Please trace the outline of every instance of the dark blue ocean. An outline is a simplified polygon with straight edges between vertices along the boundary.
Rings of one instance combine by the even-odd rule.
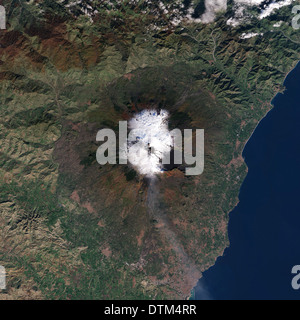
[[[249,172],[240,190],[240,204],[230,213],[229,230],[230,246],[225,251],[223,256],[218,258],[215,265],[204,273],[197,286],[194,293],[196,300],[211,299],[300,299],[300,291],[293,290],[291,284],[293,276],[291,272],[293,265],[300,265],[300,62],[295,69],[289,74],[285,81],[286,91],[276,96],[272,103],[274,107],[258,126],[245,148],[243,155],[248,166]]]

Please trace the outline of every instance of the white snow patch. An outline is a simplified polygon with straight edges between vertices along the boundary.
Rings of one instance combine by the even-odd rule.
[[[128,123],[129,127],[133,136],[128,138],[127,154],[129,162],[132,164],[139,173],[150,177],[162,172],[162,159],[171,151],[172,143],[173,142],[168,127],[168,121],[169,113],[165,110],[161,110],[159,114],[156,110],[145,110],[137,114]]]

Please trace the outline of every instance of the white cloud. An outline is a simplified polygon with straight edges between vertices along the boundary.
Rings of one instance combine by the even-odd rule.
[[[227,10],[227,0],[205,0],[206,11],[205,12],[202,16],[201,19],[203,23],[210,23],[214,21],[216,16],[216,13]]]
[[[272,3],[267,7],[263,10],[262,11],[259,17],[261,19],[262,19],[268,16],[274,12],[275,10],[285,6],[291,5],[294,0],[284,0],[276,3]]]
[[[235,0],[235,3],[240,4],[249,5],[247,6],[252,6],[259,5],[265,1],[263,0]]]
[[[242,39],[248,39],[258,36],[263,36],[263,33],[244,33],[239,37]]]
[[[291,5],[295,0],[282,0],[280,1],[276,0],[268,5],[266,4],[262,6],[264,0],[235,0],[234,3],[235,3],[233,8],[234,10],[234,17],[231,17],[227,22],[227,24],[233,26],[233,27],[237,26],[246,21],[249,16],[247,9],[252,8],[256,6],[260,6],[261,10],[261,11],[258,17],[259,19],[263,19],[267,17],[275,11],[275,10],[285,6]]]
[[[199,18],[194,18],[193,15],[195,8],[195,2],[192,1],[188,8],[184,7],[183,0],[175,0],[171,1],[161,0],[157,1],[151,0],[145,0],[148,9],[144,12],[146,15],[149,10],[154,12],[168,16],[169,21],[172,25],[177,26],[183,22],[188,23],[210,23],[214,21],[218,12],[226,11],[228,0],[205,0],[205,13]],[[267,17],[277,9],[292,4],[294,0],[273,0],[273,3],[266,4],[264,0],[234,0],[233,10],[234,14],[227,22],[227,24],[235,27],[247,21],[251,16],[249,9],[257,7],[261,10],[258,16],[259,19],[263,19]],[[76,0],[70,0],[65,6],[70,9],[77,6],[79,7],[83,14],[93,17],[98,11],[90,5],[88,1]],[[113,2],[108,1],[104,4],[100,4],[103,8],[107,8],[107,4],[111,6],[111,9],[106,9],[109,11],[119,10],[123,4],[123,0],[116,0]],[[154,20],[152,27],[154,29],[159,29],[163,26],[156,25]],[[136,5],[136,0],[132,0],[128,2],[133,5]],[[57,0],[64,3],[65,3],[65,0]]]

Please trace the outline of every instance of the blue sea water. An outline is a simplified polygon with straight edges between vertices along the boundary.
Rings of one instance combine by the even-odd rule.
[[[215,265],[204,273],[194,291],[195,300],[211,299],[300,299],[300,291],[293,290],[291,283],[293,276],[291,272],[293,265],[300,265],[300,62],[295,69],[289,74],[285,81],[286,91],[277,95],[272,102],[274,107],[261,122],[245,147],[243,155],[248,166],[249,172],[240,190],[240,204],[230,213],[229,230],[230,246],[226,249],[223,256],[218,258]]]

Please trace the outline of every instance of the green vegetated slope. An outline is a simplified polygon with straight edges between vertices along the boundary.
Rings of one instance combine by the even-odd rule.
[[[238,192],[247,170],[241,154],[246,142],[258,123],[271,107],[270,101],[282,87],[283,79],[299,59],[299,34],[290,27],[291,8],[284,8],[269,18],[233,29],[226,25],[226,17],[220,15],[215,23],[208,25],[184,23],[176,27],[169,25],[169,16],[157,15],[155,29],[153,23],[155,8],[149,8],[148,16],[142,13],[143,5],[133,8],[125,1],[122,7],[108,13],[103,6],[92,23],[88,17],[71,14],[54,2],[43,1],[41,12],[31,3],[12,1],[9,6],[9,27],[0,33],[0,91],[1,135],[0,262],[8,271],[8,287],[0,294],[0,299],[149,299],[186,298],[201,275],[223,252],[228,243],[227,226],[229,213],[238,202]],[[118,130],[118,121],[128,119],[136,112],[150,107],[168,109],[171,115],[170,126],[180,128],[205,128],[205,170],[203,175],[194,177],[185,176],[183,171],[176,169],[159,177],[157,188],[159,192],[157,210],[162,215],[157,219],[149,214],[147,200],[149,184],[129,166],[99,166],[95,158],[98,145],[95,139],[98,130],[106,127]],[[256,32],[264,35],[246,39],[239,38],[244,33]],[[272,27],[276,21],[285,21],[280,28]]]

